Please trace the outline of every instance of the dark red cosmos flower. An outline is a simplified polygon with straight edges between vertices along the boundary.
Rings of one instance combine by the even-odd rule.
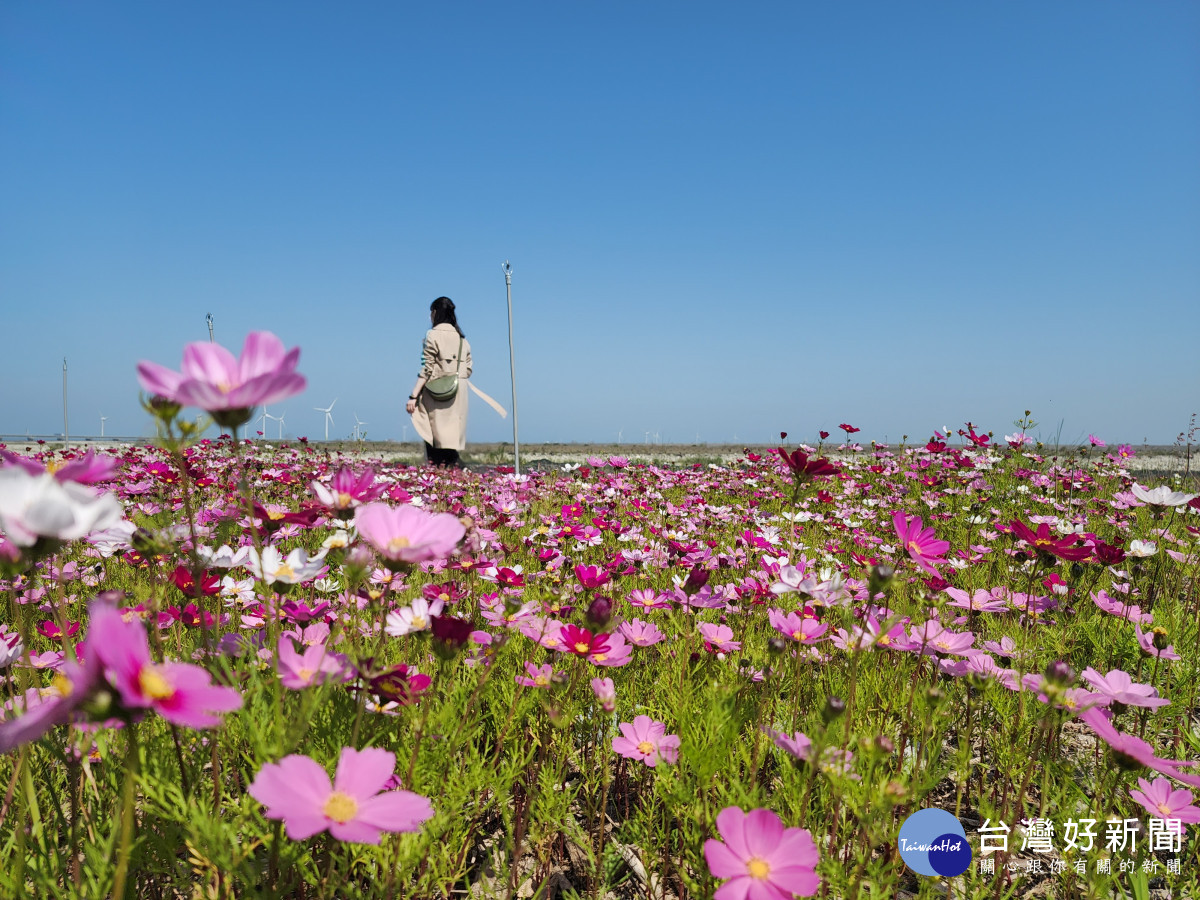
[[[762,457],[761,455],[752,452],[745,450],[746,457],[749,462],[754,463],[761,461]]]
[[[1125,560],[1126,554],[1123,548],[1109,544],[1097,539],[1092,546],[1092,560],[1106,566],[1118,565]]]
[[[220,580],[217,575],[211,573],[206,570],[201,570],[201,581],[198,589],[192,573],[186,566],[178,565],[172,574],[172,580],[177,587],[185,596],[193,598],[200,596],[211,596],[220,592]]]
[[[189,628],[200,627],[211,628],[218,624],[218,618],[212,613],[200,610],[195,604],[188,604],[183,609],[173,606],[169,607],[164,613],[160,613],[160,626],[164,625],[169,626],[172,622],[177,621]]]
[[[447,615],[443,616],[435,615],[430,618],[431,631],[434,640],[454,650],[458,650],[467,643],[473,628],[471,622],[465,619]]]
[[[416,702],[418,698],[431,684],[430,676],[416,673],[409,674],[408,665],[400,664],[368,680],[367,685],[368,690],[384,702],[392,701],[402,705],[406,705]],[[371,660],[365,660],[361,669],[370,664]]]
[[[1077,538],[1073,536],[1056,538],[1051,535],[1049,525],[1045,523],[1040,524],[1035,532],[1019,520],[1011,520],[1011,532],[1014,537],[1025,541],[1033,550],[1048,553],[1066,561],[1081,561],[1088,558],[1094,550],[1091,546],[1077,546]]]
[[[827,439],[830,435],[830,433],[826,431],[819,431],[819,436],[821,440]]]
[[[845,423],[839,424],[839,428],[845,431],[847,435],[859,432],[860,428]]]
[[[513,569],[506,567],[501,567],[497,570],[496,579],[496,583],[504,587],[516,588],[525,586],[525,580],[523,574],[515,572]]]
[[[947,445],[938,438],[940,437],[936,435],[931,438],[924,448],[931,453],[942,453],[947,449]]]
[[[263,529],[269,532],[277,529],[286,524],[296,524],[307,529],[319,518],[326,514],[326,510],[320,507],[307,507],[295,512],[269,510],[258,503],[254,503],[255,517],[261,520]]]
[[[990,434],[985,434],[981,435],[977,434],[973,425],[970,421],[966,423],[968,431],[959,430],[958,434],[968,440],[976,447],[984,447],[988,446],[990,439]]]
[[[840,469],[834,465],[826,458],[809,459],[808,454],[798,449],[788,454],[785,448],[780,447],[775,450],[788,466],[795,482],[800,482],[815,476],[831,476],[839,473]]]
[[[609,635],[600,633],[593,634],[590,630],[573,625],[566,625],[562,631],[562,637],[566,651],[584,658],[593,653],[602,653],[608,650],[609,640]]]

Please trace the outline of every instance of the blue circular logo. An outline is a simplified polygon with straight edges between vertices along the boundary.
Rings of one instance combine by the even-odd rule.
[[[901,827],[897,841],[898,849],[903,860],[910,869],[920,875],[953,877],[962,874],[971,865],[972,853],[961,823],[951,814],[941,809],[930,808],[917,811],[907,817]]]

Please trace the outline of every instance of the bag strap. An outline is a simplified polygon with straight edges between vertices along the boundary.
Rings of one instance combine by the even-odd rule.
[[[456,360],[457,360],[456,371],[457,375],[461,376],[461,358],[463,342],[463,338],[460,333],[460,338]]]

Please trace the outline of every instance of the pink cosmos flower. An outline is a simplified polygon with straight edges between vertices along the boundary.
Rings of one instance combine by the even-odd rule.
[[[99,660],[93,654],[74,662],[64,661],[47,689],[40,690],[31,688],[24,694],[23,714],[0,721],[0,753],[6,753],[23,744],[37,739],[54,727],[72,720],[81,704],[89,700],[100,684],[102,672]]]
[[[611,578],[608,572],[596,566],[577,565],[574,570],[576,577],[584,588],[588,590],[597,590],[609,582]]]
[[[1087,725],[1094,733],[1108,744],[1114,754],[1133,765],[1146,767],[1169,776],[1194,787],[1200,787],[1200,775],[1187,774],[1179,770],[1183,766],[1195,766],[1196,762],[1163,759],[1156,756],[1153,747],[1147,742],[1133,735],[1117,731],[1108,718],[1108,713],[1098,707],[1089,707],[1078,713],[1077,717]]]
[[[593,692],[601,704],[602,709],[606,712],[613,712],[615,709],[615,687],[611,678],[592,678],[590,684]]]
[[[281,636],[278,646],[278,658],[280,683],[290,690],[300,690],[331,680],[346,680],[348,674],[346,660],[342,655],[328,650],[324,643],[306,646],[303,654],[298,653],[292,639],[287,636]]]
[[[666,636],[652,623],[648,623],[638,619],[633,619],[622,623],[618,627],[618,631],[631,643],[640,647],[648,647],[663,641]]]
[[[357,507],[354,520],[361,537],[388,561],[410,564],[445,559],[451,555],[465,535],[465,527],[455,516],[445,513],[431,513],[414,506],[392,507],[382,502],[373,502]]]
[[[698,626],[698,630],[708,646],[719,652],[732,652],[741,649],[741,643],[733,640],[733,633],[730,626],[710,623],[702,623]]]
[[[267,807],[264,814],[267,818],[284,820],[289,838],[303,840],[326,830],[336,839],[349,842],[379,844],[382,832],[414,832],[434,814],[429,798],[407,791],[383,791],[393,777],[395,755],[379,748],[356,749],[343,747],[332,784],[325,769],[309,757],[296,754],[285,757],[278,762],[264,765],[247,789],[248,793]]]
[[[1180,660],[1181,658],[1175,651],[1173,645],[1166,643],[1165,632],[1161,629],[1156,629],[1146,632],[1142,631],[1140,625],[1135,624],[1135,635],[1141,649],[1148,655],[1167,660]],[[1159,643],[1166,644],[1160,648]]]
[[[1167,778],[1159,777],[1152,783],[1143,778],[1138,779],[1139,790],[1129,790],[1130,796],[1154,816],[1161,819],[1174,819],[1191,824],[1200,823],[1200,809],[1193,804],[1193,793],[1185,789],[1175,789]]]
[[[61,483],[74,482],[81,484],[94,484],[113,479],[120,464],[117,458],[109,456],[98,456],[93,449],[88,449],[83,456],[73,459],[52,471],[54,478]],[[7,465],[17,465],[30,474],[36,476],[44,473],[48,470],[41,462],[6,450],[0,450],[1,468]]]
[[[785,614],[780,610],[772,608],[768,610],[768,620],[770,625],[784,637],[802,644],[815,644],[827,630],[828,625],[813,618],[804,617],[795,612]]]
[[[653,589],[635,589],[625,599],[633,606],[645,609],[668,609],[672,606],[666,597]]]
[[[374,483],[375,472],[369,467],[357,476],[349,467],[341,467],[327,486],[316,480],[310,483],[310,488],[319,503],[323,506],[333,510],[344,512],[368,502],[375,501],[383,494],[387,487],[385,482]]]
[[[544,689],[549,687],[554,674],[552,664],[547,663],[539,667],[527,661],[523,665],[528,676],[515,676],[515,681],[517,685]]]
[[[1081,673],[1081,677],[1091,685],[1094,690],[1104,698],[1104,703],[1119,703],[1128,706],[1135,706],[1153,708],[1169,705],[1169,700],[1158,697],[1156,689],[1149,684],[1134,684],[1129,674],[1121,670],[1111,670],[1104,676],[1090,666]]]
[[[913,561],[924,571],[931,575],[938,575],[934,564],[945,564],[944,554],[950,549],[949,542],[936,539],[933,526],[923,527],[922,517],[909,518],[902,511],[897,511],[893,518],[893,524],[901,547],[908,552]]]
[[[279,401],[299,393],[306,388],[306,378],[294,371],[301,351],[298,347],[286,352],[280,339],[270,332],[252,332],[246,337],[240,358],[236,359],[226,348],[211,342],[192,342],[185,347],[181,372],[175,372],[153,362],[141,361],[137,368],[139,382],[147,392],[185,406],[196,406],[212,413],[245,410]]]
[[[221,724],[221,717],[211,714],[236,710],[242,706],[242,697],[235,688],[212,685],[210,673],[199,666],[185,663],[166,662],[159,664],[152,662],[144,625],[136,618],[126,621],[118,610],[105,603],[94,602],[90,607],[91,623],[88,635],[89,646],[104,667],[106,675],[127,707],[152,709],[169,722],[193,728],[215,727]]]
[[[756,809],[746,813],[738,807],[727,807],[718,814],[716,824],[722,840],[710,839],[705,842],[704,851],[710,873],[716,878],[727,880],[714,893],[714,900],[792,900],[792,896],[810,896],[816,893],[821,881],[815,871],[819,853],[810,832],[800,828],[785,828],[777,815],[768,809]]]
[[[665,723],[658,722],[645,715],[640,715],[635,718],[633,723],[620,723],[619,727],[623,736],[612,740],[612,749],[620,755],[630,759],[643,761],[648,767],[655,767],[660,761],[670,764],[677,762],[680,743],[680,738],[676,735],[667,735]]]

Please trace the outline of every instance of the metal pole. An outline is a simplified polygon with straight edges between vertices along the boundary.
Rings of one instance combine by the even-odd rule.
[[[214,319],[212,314],[208,313],[206,316],[206,320],[210,338],[210,343],[215,342],[214,337]]]
[[[64,425],[64,451],[69,443],[69,435],[67,405],[67,357],[63,358],[63,403]]]
[[[510,349],[510,374],[512,386],[513,421],[514,457],[514,474],[520,476],[518,429],[517,400],[517,392],[515,380],[515,356],[513,336],[511,289],[511,277],[512,269],[510,263],[506,260],[502,267],[505,276],[508,310],[509,341]]]

